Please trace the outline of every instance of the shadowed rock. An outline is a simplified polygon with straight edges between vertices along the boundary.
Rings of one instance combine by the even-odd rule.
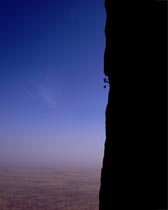
[[[118,1],[106,0],[105,5],[107,17],[105,29],[106,41],[106,46],[104,56],[104,72],[110,82],[110,87],[107,107],[106,110],[106,137],[103,164],[101,175],[101,185],[99,197],[99,210],[134,209],[166,209],[166,181],[167,177],[166,172],[166,105],[166,41],[167,37],[166,32],[166,1],[154,1],[149,3],[141,1],[130,3],[130,1]]]

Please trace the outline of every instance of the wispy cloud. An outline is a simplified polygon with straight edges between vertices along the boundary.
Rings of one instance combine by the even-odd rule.
[[[62,94],[63,90],[61,85],[60,80],[57,75],[52,73],[53,72],[48,73],[48,72],[44,75],[40,75],[36,78],[32,78],[31,80],[26,80],[23,87],[24,89],[25,94],[29,97],[31,97],[31,101],[37,103],[42,102],[40,103],[49,107],[47,108],[54,109],[60,109],[60,105],[62,97]]]
[[[37,93],[41,98],[43,101],[44,102],[51,108],[56,109],[57,107],[56,99],[54,95],[53,90],[49,87],[43,84],[37,84]]]

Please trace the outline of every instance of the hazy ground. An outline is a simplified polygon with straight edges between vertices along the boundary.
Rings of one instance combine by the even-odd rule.
[[[1,167],[0,172],[0,210],[98,210],[98,198],[100,178],[100,171],[95,169],[63,169],[35,168]]]

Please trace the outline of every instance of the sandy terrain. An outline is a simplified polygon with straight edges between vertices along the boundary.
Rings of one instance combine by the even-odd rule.
[[[24,168],[13,168],[1,167],[0,174],[0,210],[98,210],[98,198],[100,178],[100,172],[92,170],[67,170],[46,169]]]

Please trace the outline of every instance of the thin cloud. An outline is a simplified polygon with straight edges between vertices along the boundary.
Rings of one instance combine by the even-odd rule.
[[[54,109],[60,109],[60,105],[62,97],[62,87],[56,75],[51,74],[51,76],[48,72],[47,75],[40,77],[39,78],[34,80],[35,81],[26,81],[23,88],[24,88],[25,92],[26,95],[32,98],[35,103],[37,102],[37,100],[43,104],[44,104],[49,107],[47,108]]]
[[[51,108],[55,109],[57,108],[56,99],[54,95],[52,90],[48,87],[42,84],[38,84],[37,87],[37,93],[46,104]]]

